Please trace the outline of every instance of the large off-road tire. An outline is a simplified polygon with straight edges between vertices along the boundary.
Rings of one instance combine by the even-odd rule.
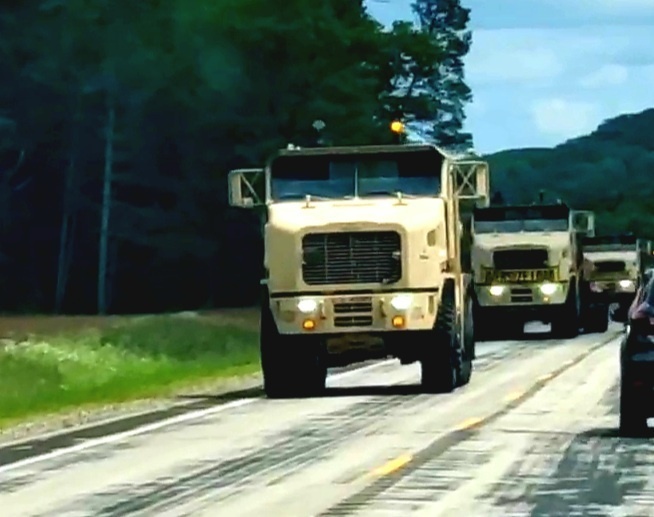
[[[647,416],[642,410],[643,402],[638,399],[625,385],[626,379],[622,379],[621,384],[620,397],[619,431],[622,436],[635,437],[643,436],[648,433]]]
[[[465,371],[469,368],[464,367],[464,362],[472,362],[472,357],[466,358],[457,320],[454,286],[453,282],[448,281],[445,285],[434,329],[427,334],[423,349],[421,361],[421,383],[424,391],[430,393],[448,393],[454,391],[456,387],[469,381],[470,375]]]
[[[584,329],[586,333],[603,333],[607,331],[609,326],[608,305],[596,305],[587,309],[586,319]]]
[[[486,315],[484,310],[479,304],[475,298],[474,305],[474,327],[475,341],[477,342],[492,339],[492,334],[490,331],[489,319]]]
[[[319,341],[311,336],[280,335],[271,313],[267,300],[263,300],[262,304],[260,328],[260,344],[261,364],[264,383],[264,391],[268,398],[292,398],[314,396],[319,396],[324,392],[326,384],[327,370],[320,352]]]
[[[474,327],[474,298],[473,291],[469,290],[464,298],[464,302],[463,315],[464,313],[463,327],[461,332],[462,348],[462,354],[461,367],[457,381],[457,386],[463,386],[468,384],[472,376],[473,368],[473,361],[476,356],[475,325]]]
[[[579,336],[580,316],[580,302],[575,284],[574,284],[570,289],[565,303],[561,309],[556,315],[551,324],[552,333],[555,337],[565,339],[571,339]]]

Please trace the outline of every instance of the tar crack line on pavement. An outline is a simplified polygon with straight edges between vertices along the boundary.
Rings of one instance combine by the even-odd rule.
[[[500,409],[484,418],[471,418],[461,424],[456,430],[438,438],[428,446],[409,458],[405,456],[406,461],[398,462],[395,468],[389,468],[385,470],[383,466],[378,470],[382,475],[364,488],[329,508],[314,517],[344,517],[351,516],[363,509],[381,495],[423,465],[465,441],[470,439],[478,434],[480,427],[491,423],[515,409],[535,395],[552,381],[574,366],[580,363],[596,351],[614,341],[616,336],[611,336],[565,363],[561,367],[547,375],[540,377],[531,387],[515,397]]]

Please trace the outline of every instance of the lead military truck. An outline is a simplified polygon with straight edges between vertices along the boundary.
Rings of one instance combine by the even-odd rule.
[[[432,145],[403,145],[283,149],[269,159],[264,170],[243,170],[230,172],[230,205],[238,207],[261,207],[265,248],[260,343],[264,388],[268,397],[311,396],[324,391],[328,368],[388,356],[399,358],[403,364],[421,362],[421,383],[426,392],[448,392],[470,381],[475,350],[472,309],[473,291],[469,257],[470,217],[472,207],[489,205],[489,165],[474,155],[454,155]],[[253,188],[254,178],[263,179],[264,193]]]
[[[591,330],[603,331],[602,326],[608,322],[608,307],[592,304],[588,294],[588,283],[583,269],[584,260],[581,240],[585,235],[594,235],[594,217],[592,212],[571,210],[566,204],[557,203],[476,208],[473,213],[472,237],[472,260],[476,298],[475,319],[478,338],[499,337],[518,337],[523,331],[525,322],[536,320],[551,324],[553,334],[558,337],[569,338],[577,336],[581,327]]]

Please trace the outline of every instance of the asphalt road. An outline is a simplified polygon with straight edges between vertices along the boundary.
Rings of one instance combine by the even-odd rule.
[[[0,463],[0,515],[4,517],[55,516],[59,517],[136,515],[229,517],[428,516],[654,516],[654,440],[617,437],[618,345],[615,331],[602,335],[586,335],[570,341],[542,340],[478,343],[479,354],[471,384],[449,395],[427,395],[417,392],[418,366],[385,362],[330,378],[330,395],[321,399],[271,401],[254,396],[176,416],[122,433],[69,444],[56,450],[28,452],[21,461]]]

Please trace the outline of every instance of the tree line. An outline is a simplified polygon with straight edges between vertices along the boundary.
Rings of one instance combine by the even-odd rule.
[[[463,62],[471,44],[468,10],[457,0],[417,0],[413,7],[419,24],[397,22],[387,31],[370,16],[362,1],[344,0],[270,2],[266,0],[141,0],[137,2],[109,2],[105,0],[28,0],[8,3],[0,13],[0,293],[0,310],[79,313],[148,312],[251,303],[256,300],[263,251],[257,219],[227,207],[225,174],[232,168],[259,166],[272,151],[284,146],[388,143],[393,138],[387,127],[394,118],[422,127],[430,141],[449,147],[472,145],[471,135],[462,132],[466,104],[473,97],[466,83]]]
[[[541,190],[548,201],[564,200],[575,208],[593,210],[596,214],[597,234],[632,233],[643,238],[654,239],[654,183],[651,178],[654,167],[654,141],[650,136],[654,120],[654,108],[638,113],[625,114],[604,121],[590,134],[564,142],[553,148],[508,150],[488,156],[492,174],[492,185],[507,203],[533,203]]]

